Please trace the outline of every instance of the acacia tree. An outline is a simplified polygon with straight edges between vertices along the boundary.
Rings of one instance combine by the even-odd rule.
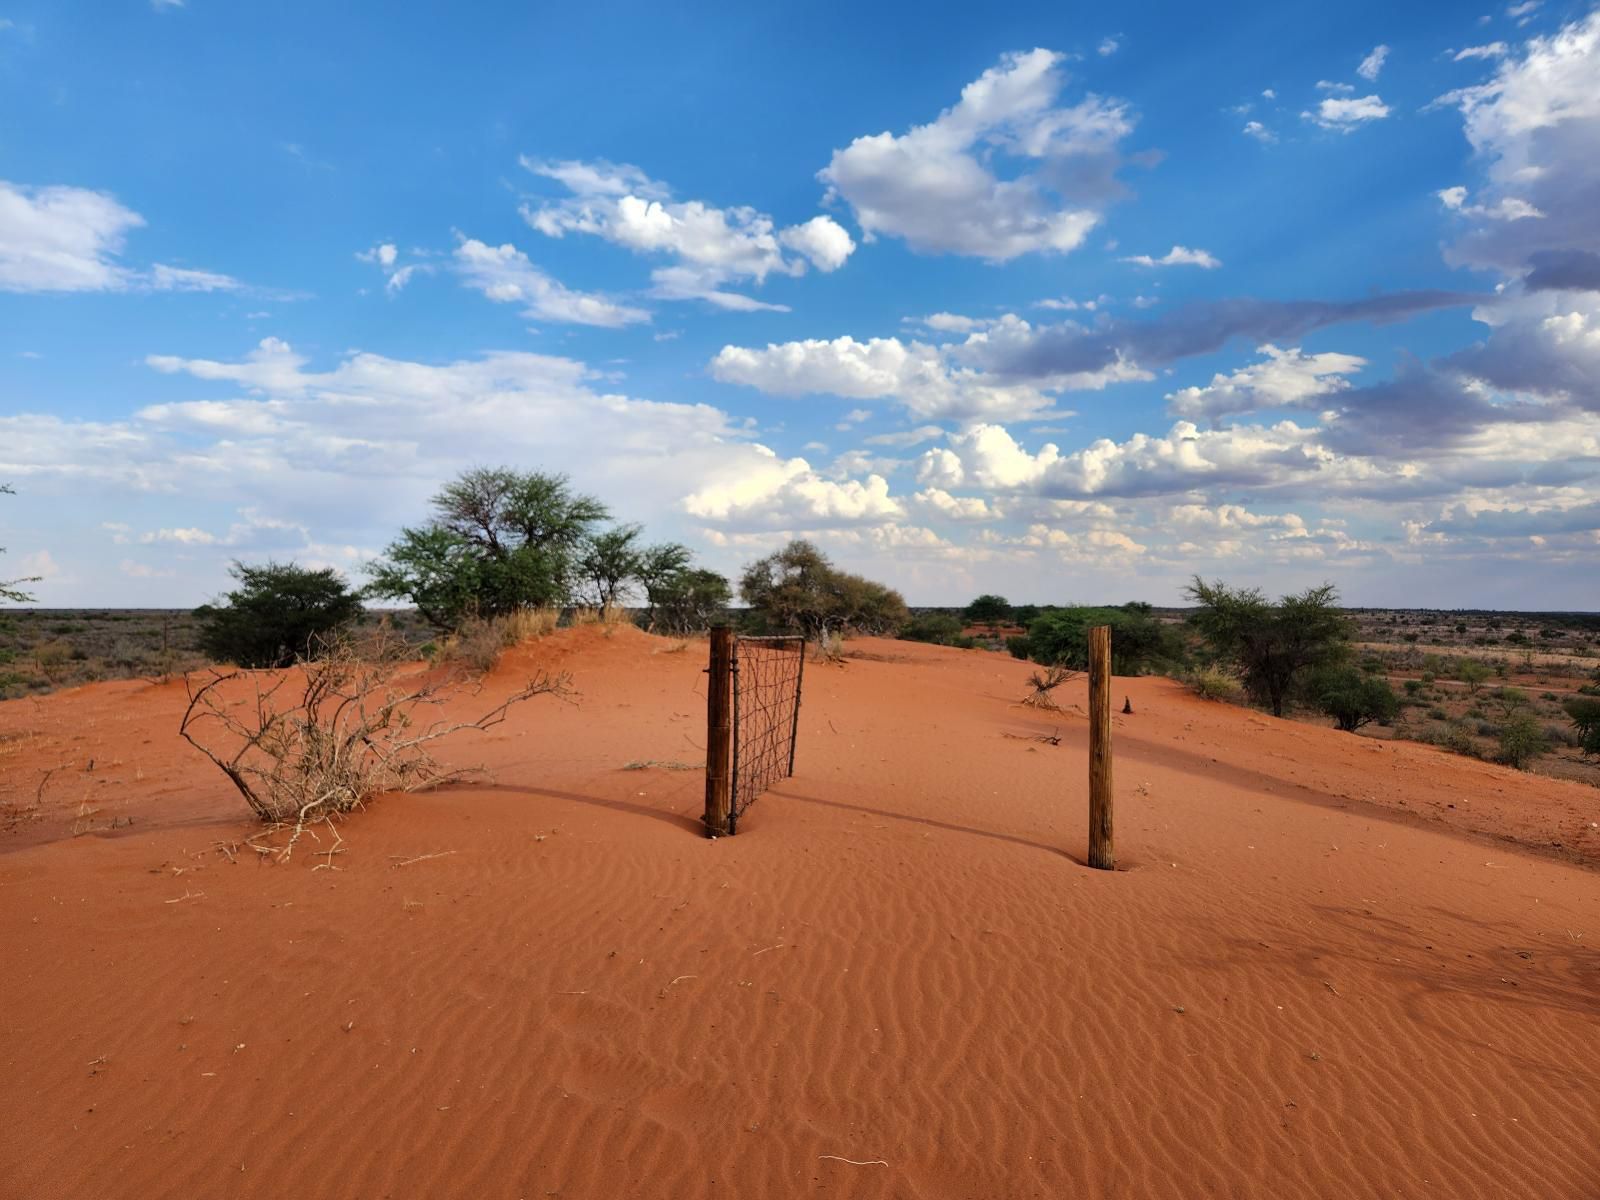
[[[320,641],[362,617],[360,598],[333,568],[311,569],[272,562],[254,566],[235,561],[229,572],[240,585],[218,602],[194,610],[200,622],[199,643],[210,657],[249,668],[286,667],[302,657],[314,657]]]
[[[910,617],[901,594],[883,585],[835,568],[825,554],[807,540],[794,540],[788,546],[747,566],[740,583],[740,596],[777,628],[796,630],[811,639],[820,640],[830,632],[849,630],[870,634],[891,634]]]
[[[628,524],[590,535],[581,546],[577,562],[577,570],[590,599],[602,610],[610,610],[640,572],[642,556],[639,543],[642,527],[636,524]]]
[[[993,626],[1008,622],[1012,616],[1012,607],[1004,597],[996,594],[983,594],[974,599],[963,612],[963,618],[968,625],[982,625]]]
[[[19,589],[16,585],[40,581],[40,577],[23,577],[7,581],[0,579],[0,602],[29,603],[35,599],[32,595]],[[0,494],[14,495],[12,488],[8,485],[0,484]],[[4,553],[4,547],[0,547],[0,553]]]
[[[1234,664],[1251,698],[1268,705],[1275,716],[1281,716],[1296,684],[1308,670],[1338,663],[1348,651],[1349,625],[1337,608],[1338,590],[1330,582],[1271,603],[1258,588],[1231,588],[1220,581],[1208,584],[1197,574],[1185,593],[1200,606],[1189,621],[1217,656]]]
[[[691,552],[680,543],[661,543],[639,551],[635,580],[644,591],[647,605],[643,623],[647,631],[682,634],[704,629],[723,615],[732,596],[728,581],[717,572],[692,566]]]
[[[609,514],[606,506],[594,497],[574,492],[566,475],[518,471],[508,468],[478,468],[464,473],[433,497],[434,518],[424,526],[406,529],[368,569],[372,580],[367,590],[373,596],[410,601],[429,622],[441,629],[456,628],[469,615],[491,617],[530,607],[565,603],[571,595],[582,547]]]

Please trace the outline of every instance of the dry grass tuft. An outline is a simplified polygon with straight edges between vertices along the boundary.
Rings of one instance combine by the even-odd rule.
[[[523,609],[493,618],[469,618],[457,632],[446,637],[441,643],[439,657],[441,661],[461,664],[479,673],[491,671],[505,650],[521,643],[548,635],[556,629],[559,621],[559,610],[552,607]]]

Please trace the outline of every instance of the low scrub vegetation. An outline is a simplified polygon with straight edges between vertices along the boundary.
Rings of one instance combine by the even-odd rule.
[[[398,642],[384,636],[361,643],[344,637],[325,644],[315,658],[275,677],[216,671],[203,680],[189,682],[189,700],[179,732],[229,779],[258,820],[271,827],[290,830],[289,839],[273,852],[286,858],[301,833],[310,826],[349,813],[381,793],[417,791],[464,777],[476,769],[442,766],[430,752],[433,743],[462,730],[484,730],[502,721],[511,707],[536,695],[565,693],[567,679],[539,676],[473,720],[451,720],[433,715],[463,692],[459,678],[405,671]]]

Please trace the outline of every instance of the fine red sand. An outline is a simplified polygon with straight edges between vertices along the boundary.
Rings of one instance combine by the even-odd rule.
[[[0,706],[0,796],[13,815],[0,840],[0,1195],[9,1198],[388,1197],[1520,1197],[1600,1197],[1600,802],[1594,789],[1202,702],[1164,679],[1117,680],[1135,713],[1116,717],[1117,873],[1085,868],[1086,729],[1080,680],[1059,717],[1015,706],[1030,667],[1000,655],[862,640],[848,666],[808,665],[797,774],[755,804],[734,839],[700,838],[701,771],[623,770],[630,760],[700,761],[704,735],[704,647],[585,628],[512,653],[489,684],[502,694],[537,666],[571,671],[580,702],[532,701],[496,730],[450,744],[445,757],[492,766],[494,783],[382,799],[346,824],[335,871],[307,853],[276,867],[216,852],[251,829],[224,777],[176,738],[182,684],[110,683]],[[1025,740],[1059,728],[1060,745]]]

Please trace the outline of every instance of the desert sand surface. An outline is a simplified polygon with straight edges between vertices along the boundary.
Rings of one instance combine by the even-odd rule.
[[[858,639],[846,666],[807,665],[797,773],[754,804],[733,839],[702,838],[705,647],[588,627],[511,651],[487,684],[490,698],[542,667],[571,672],[578,702],[534,699],[498,728],[449,743],[443,757],[490,766],[493,781],[380,800],[342,826],[343,853],[263,865],[235,846],[252,828],[228,782],[176,736],[184,686],[118,681],[0,705],[0,795],[13,814],[0,843],[0,1194],[9,1200],[187,1197],[1538,1197],[1600,1197],[1600,792],[1406,744],[1378,742],[1198,700],[1166,679],[1116,680],[1135,711],[1116,718],[1117,872],[1086,869],[1086,726],[1082,680],[1067,685],[1061,715],[1017,707],[1030,666],[996,654]],[[696,764],[696,769],[623,769],[641,760]]]

